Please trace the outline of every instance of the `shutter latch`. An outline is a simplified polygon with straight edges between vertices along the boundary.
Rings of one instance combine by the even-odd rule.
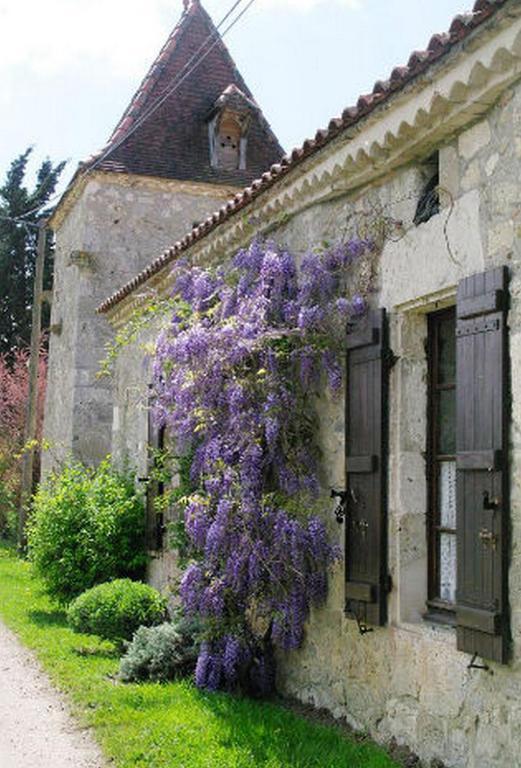
[[[354,522],[356,523],[354,523],[358,528],[359,532],[363,539],[365,539],[367,532],[369,528],[369,524],[366,519],[363,519],[359,520]]]
[[[487,546],[494,550],[496,549],[497,538],[493,532],[488,530],[487,528],[483,527],[479,533],[479,537],[482,543]]]
[[[497,497],[490,497],[488,491],[483,491],[483,508],[486,510],[493,510],[491,511],[497,510],[500,506],[500,499]]]
[[[339,491],[331,488],[331,498],[339,500],[334,510],[335,517],[338,524],[342,524],[344,522],[347,512],[347,503],[348,495],[347,491],[343,490]]]

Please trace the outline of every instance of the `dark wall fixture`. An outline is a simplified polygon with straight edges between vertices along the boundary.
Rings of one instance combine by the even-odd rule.
[[[437,151],[427,160],[424,166],[426,181],[421,192],[414,219],[414,224],[417,226],[428,221],[440,211],[439,184],[439,155]]]

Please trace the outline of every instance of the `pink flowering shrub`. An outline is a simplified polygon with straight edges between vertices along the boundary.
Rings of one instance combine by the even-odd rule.
[[[158,341],[155,363],[156,420],[167,426],[179,450],[193,453],[191,476],[196,491],[185,501],[184,522],[192,559],[183,576],[180,591],[185,611],[202,619],[204,634],[196,670],[196,683],[205,689],[241,689],[266,695],[274,688],[274,648],[289,650],[300,648],[311,606],[323,603],[327,597],[328,570],[341,553],[330,541],[322,518],[315,512],[320,508],[319,457],[313,399],[327,386],[333,394],[341,393],[346,323],[365,312],[365,298],[356,293],[348,295],[346,274],[353,263],[374,250],[370,241],[354,240],[306,255],[298,269],[294,255],[257,240],[247,249],[239,252],[230,267],[213,270],[180,263],[175,267],[174,296],[176,307],[171,322]]]
[[[24,435],[28,390],[28,351],[20,349],[15,351],[11,357],[0,355],[0,536],[12,535],[19,497],[21,473],[21,454],[24,444]],[[38,440],[41,436],[45,392],[46,356],[42,353],[39,364],[38,417]],[[38,457],[35,463],[35,475],[38,470]]]

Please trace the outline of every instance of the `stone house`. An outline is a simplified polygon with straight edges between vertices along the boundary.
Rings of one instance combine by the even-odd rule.
[[[150,299],[168,295],[171,264],[182,254],[196,263],[222,263],[257,235],[268,235],[298,254],[349,227],[377,226],[383,241],[375,263],[372,307],[365,324],[346,333],[347,384],[344,402],[324,397],[318,402],[325,492],[340,490],[346,513],[342,527],[336,525],[332,505],[330,523],[345,551],[344,564],[334,572],[327,606],[312,612],[303,649],[280,658],[280,688],[287,694],[326,709],[383,742],[394,739],[409,746],[425,761],[438,759],[455,768],[502,768],[521,765],[521,557],[521,370],[517,361],[521,348],[521,5],[517,0],[477,0],[473,12],[456,18],[447,34],[433,36],[426,50],[413,52],[408,62],[336,119],[219,208],[100,304],[96,321],[86,312],[80,321],[121,329]],[[117,357],[111,391],[103,390],[104,421],[90,424],[91,434],[121,462],[131,461],[140,473],[148,472],[148,445],[162,440],[150,426],[147,410],[150,361],[145,352],[158,329],[147,328]],[[65,387],[68,397],[80,388],[83,372],[66,361],[79,336],[65,340],[63,331],[58,343],[65,360],[55,375],[78,381]],[[166,584],[176,567],[157,536],[150,580]],[[81,228],[81,207],[70,207],[67,252],[70,260],[74,232]],[[79,281],[90,280],[97,299],[102,287],[91,267],[74,264]],[[155,245],[138,220],[132,233],[149,253]],[[120,196],[117,210],[134,210],[134,200]],[[86,423],[73,403],[71,420]],[[161,221],[170,222],[168,206]]]

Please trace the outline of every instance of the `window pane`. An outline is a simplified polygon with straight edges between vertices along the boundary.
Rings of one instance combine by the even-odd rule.
[[[446,528],[456,528],[456,462],[450,461],[440,462],[439,490],[440,525]]]
[[[456,345],[455,322],[455,318],[453,315],[439,322],[438,339],[438,384],[449,384],[455,382],[456,372]]]
[[[455,415],[456,394],[455,390],[440,391],[438,403],[439,411],[438,415],[439,423],[439,438],[438,453],[443,454],[454,454],[456,450],[455,429]]]
[[[445,601],[451,603],[455,603],[456,589],[456,536],[453,534],[442,534],[440,536],[440,562],[439,566],[440,580],[440,598]]]

